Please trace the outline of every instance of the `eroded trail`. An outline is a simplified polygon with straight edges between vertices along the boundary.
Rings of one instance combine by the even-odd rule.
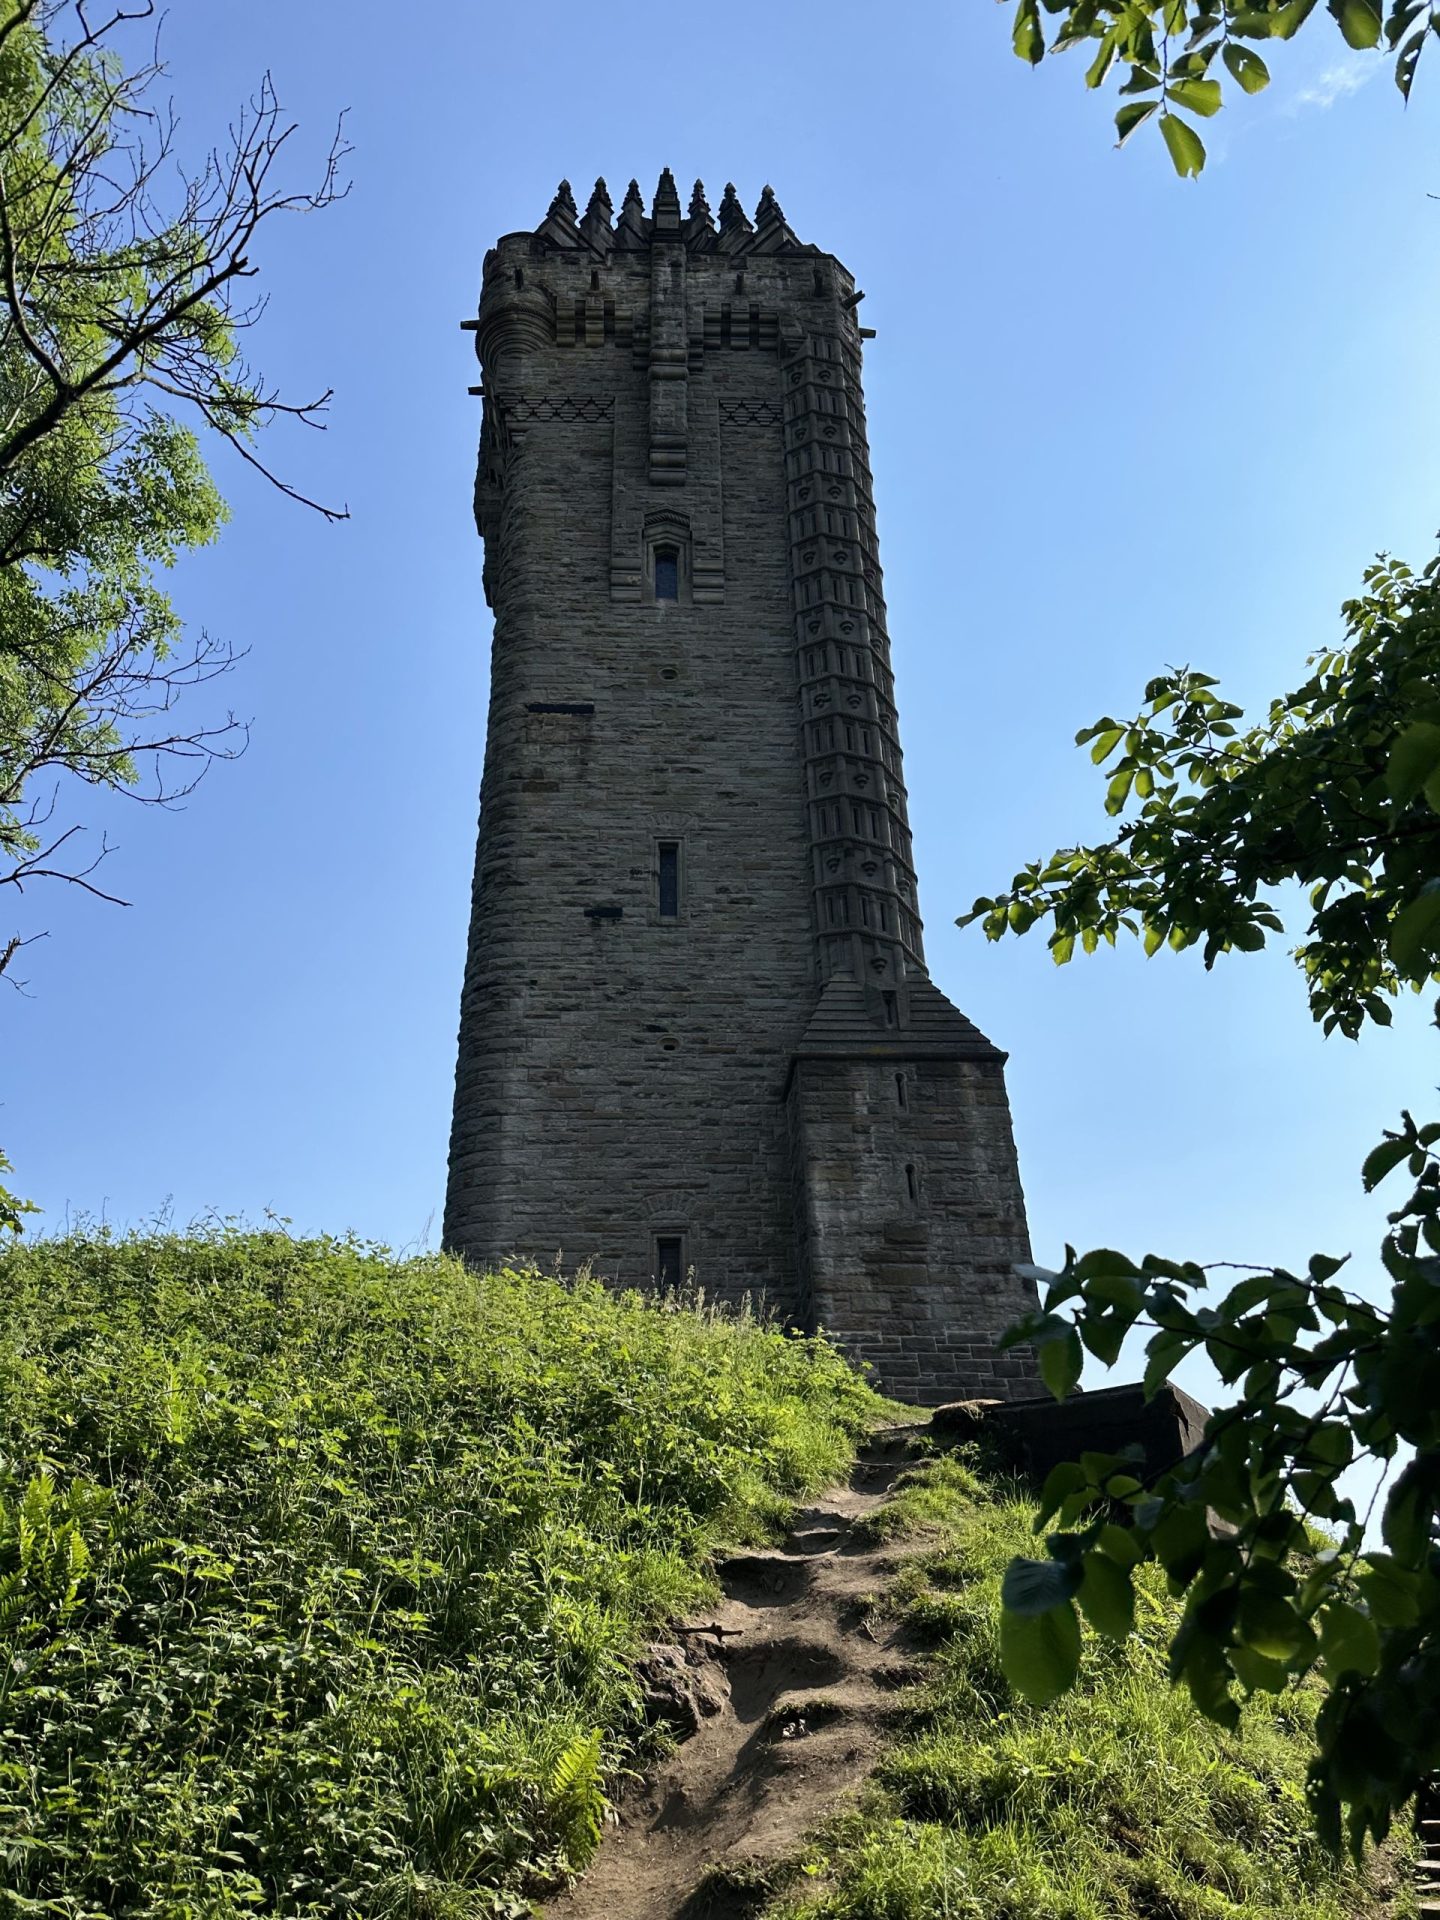
[[[761,1870],[787,1854],[870,1770],[898,1688],[909,1676],[904,1649],[874,1606],[898,1555],[855,1539],[855,1523],[879,1505],[904,1462],[903,1440],[890,1451],[871,1448],[850,1480],[799,1514],[782,1548],[738,1554],[719,1568],[726,1599],[705,1623],[721,1631],[686,1634],[684,1647],[662,1657],[662,1682],[689,1696],[697,1726],[653,1775],[626,1795],[594,1863],[576,1887],[549,1903],[552,1920],[742,1920],[752,1905],[723,1871]]]

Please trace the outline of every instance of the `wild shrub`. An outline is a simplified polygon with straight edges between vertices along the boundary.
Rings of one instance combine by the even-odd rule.
[[[137,1917],[273,1915],[450,1918],[525,1912],[524,1888],[587,1859],[599,1840],[606,1780],[628,1759],[640,1722],[633,1661],[648,1632],[707,1593],[707,1555],[718,1537],[756,1538],[788,1500],[840,1471],[875,1402],[833,1351],[751,1320],[516,1271],[481,1276],[442,1256],[405,1260],[347,1241],[221,1231],[199,1236],[78,1236],[18,1247],[0,1260],[0,1914]]]

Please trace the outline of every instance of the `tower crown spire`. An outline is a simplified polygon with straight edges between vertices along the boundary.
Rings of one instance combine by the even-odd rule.
[[[577,207],[569,180],[563,178],[549,207],[547,217],[563,216],[573,222],[577,219]]]
[[[626,192],[617,224],[615,237],[616,245],[625,248],[636,248],[644,245],[648,236],[649,224],[645,214],[643,198],[637,181],[632,177]]]
[[[721,234],[727,234],[735,230],[749,231],[752,225],[745,213],[733,183],[726,183],[719,213],[719,226]]]
[[[655,229],[659,231],[677,231],[680,224],[680,204],[675,181],[671,171],[667,166],[661,173],[652,210]]]
[[[603,247],[609,242],[612,232],[612,203],[603,177],[596,180],[583,218],[580,224],[581,231],[592,244]]]
[[[767,183],[763,188],[756,210],[755,218],[757,229],[773,221],[784,222],[784,215],[772,187]]]

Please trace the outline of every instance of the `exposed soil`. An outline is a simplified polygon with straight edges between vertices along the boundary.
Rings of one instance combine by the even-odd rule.
[[[903,1436],[889,1446],[872,1446],[846,1486],[834,1488],[800,1514],[781,1548],[737,1555],[719,1568],[726,1599],[696,1627],[721,1629],[683,1634],[684,1653],[669,1652],[670,1675],[690,1684],[695,1729],[652,1775],[624,1796],[597,1858],[577,1885],[548,1904],[552,1920],[744,1920],[756,1904],[753,1887],[868,1775],[907,1666],[896,1628],[874,1606],[898,1557],[898,1549],[869,1547],[854,1538],[855,1523],[881,1503],[906,1457]]]

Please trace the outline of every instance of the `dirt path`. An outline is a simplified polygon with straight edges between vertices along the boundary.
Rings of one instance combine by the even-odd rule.
[[[782,1548],[737,1555],[719,1568],[726,1598],[711,1618],[724,1633],[687,1635],[688,1665],[702,1698],[698,1727],[652,1775],[623,1799],[597,1858],[577,1886],[548,1905],[553,1920],[742,1920],[754,1903],[719,1868],[738,1878],[784,1857],[871,1769],[898,1686],[910,1675],[893,1627],[876,1616],[873,1604],[898,1556],[894,1549],[868,1547],[853,1538],[854,1523],[879,1505],[904,1462],[904,1441],[889,1449],[871,1448],[846,1486],[832,1489],[798,1517]]]

